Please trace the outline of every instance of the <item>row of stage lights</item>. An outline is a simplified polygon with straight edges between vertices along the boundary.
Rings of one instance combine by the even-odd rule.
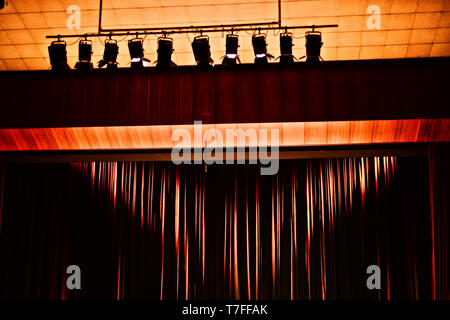
[[[212,66],[213,61],[211,57],[209,38],[207,35],[201,35],[194,38],[192,45],[194,55],[197,66],[206,68]],[[66,70],[70,69],[67,62],[66,42],[59,39],[57,41],[53,41],[48,48],[52,70]],[[163,69],[177,66],[172,60],[173,46],[173,39],[165,36],[158,37],[158,43],[156,67]],[[320,53],[323,44],[321,32],[317,31],[308,31],[305,36],[306,56],[306,62],[317,62],[321,60]],[[140,69],[144,67],[143,61],[148,62],[150,61],[144,57],[143,40],[137,36],[127,42],[130,55],[132,69]],[[99,69],[106,65],[107,69],[117,69],[117,56],[119,51],[118,42],[110,37],[105,42],[105,47],[103,57],[98,63]],[[269,59],[274,57],[267,52],[266,35],[260,33],[252,36],[252,44],[255,56],[254,64],[267,64]],[[92,55],[92,42],[86,38],[79,41],[79,61],[75,64],[75,69],[85,71],[93,70],[93,65],[91,61]],[[227,65],[234,65],[240,62],[238,54],[239,40],[238,35],[231,33],[226,36],[226,53],[222,60],[222,64]],[[292,54],[293,38],[291,33],[285,32],[280,34],[280,53],[279,62],[283,64],[293,63],[296,59]]]

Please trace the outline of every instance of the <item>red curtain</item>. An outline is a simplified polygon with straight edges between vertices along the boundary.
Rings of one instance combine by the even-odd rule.
[[[281,160],[278,175],[261,178],[258,166],[243,165],[227,166],[176,166],[170,163],[154,162],[108,162],[41,164],[9,163],[6,183],[2,230],[0,234],[0,297],[7,299],[192,299],[396,299],[432,299],[432,253],[426,158],[375,157],[363,158],[299,160]],[[80,265],[82,277],[82,291],[66,290],[66,267],[72,264]],[[381,268],[381,290],[368,290],[366,268],[374,263]],[[435,258],[442,262],[447,253],[442,249],[435,251]],[[443,276],[437,280],[443,282],[447,270],[437,269]],[[445,213],[436,211],[435,217],[441,219]]]
[[[430,201],[431,225],[433,253],[432,268],[433,275],[432,279],[433,293],[433,298],[450,300],[450,281],[448,273],[450,269],[449,260],[449,238],[448,233],[450,229],[450,221],[449,217],[450,203],[450,189],[448,185],[450,180],[450,144],[433,144],[429,145],[429,161]]]
[[[1,233],[2,223],[2,217],[3,207],[4,189],[5,169],[4,159],[3,158],[1,154],[0,155],[0,231]]]
[[[74,72],[57,74],[48,71],[38,72],[0,72],[0,94],[2,105],[0,112],[0,128],[88,126],[192,124],[196,119],[207,123],[224,123],[357,120],[425,118],[449,118],[448,97],[448,75],[450,71],[449,58],[437,59],[355,62],[330,62],[315,66],[300,63],[287,67],[276,64],[266,66],[244,65],[229,69],[222,67],[209,71],[200,71],[193,67],[180,67],[170,72],[158,72],[153,67],[137,73],[127,69],[114,72],[99,70],[89,73]]]

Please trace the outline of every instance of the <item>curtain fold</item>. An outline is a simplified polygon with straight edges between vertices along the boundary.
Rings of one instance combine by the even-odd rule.
[[[1,234],[2,220],[3,205],[4,189],[5,169],[5,165],[4,160],[2,155],[0,153],[0,232]]]
[[[3,225],[0,235],[0,294],[4,298],[73,299],[327,299],[414,299],[445,298],[445,294],[433,295],[433,248],[426,158],[373,157],[318,160],[281,160],[279,173],[274,176],[259,176],[259,166],[181,166],[160,162],[89,162],[65,164],[9,164],[4,193]],[[82,290],[67,290],[65,286],[67,265],[79,265],[82,272]],[[381,270],[381,290],[368,290],[366,268],[377,264]],[[436,288],[445,284],[446,271],[436,265]],[[434,250],[434,258],[441,263],[447,257],[443,246]],[[441,225],[446,214],[435,209],[434,215]],[[441,226],[441,246],[448,229]]]
[[[432,279],[433,298],[450,300],[450,296],[449,261],[449,241],[448,230],[450,230],[450,223],[449,214],[450,206],[449,202],[450,196],[450,190],[448,186],[450,179],[450,170],[449,166],[450,160],[450,144],[430,144],[428,150],[429,175],[430,193],[430,213],[432,246]]]
[[[408,59],[403,61],[333,62],[312,66],[301,63],[286,67],[276,64],[265,66],[247,65],[229,69],[221,68],[208,72],[189,67],[179,68],[170,72],[159,72],[152,69],[136,72],[125,69],[114,72],[99,70],[89,73],[17,72],[0,73],[0,94],[4,108],[0,109],[0,128],[27,128],[160,125],[193,124],[197,119],[207,123],[245,123],[408,119],[450,118],[447,102],[447,78],[450,71],[448,59],[432,59],[414,60]]]

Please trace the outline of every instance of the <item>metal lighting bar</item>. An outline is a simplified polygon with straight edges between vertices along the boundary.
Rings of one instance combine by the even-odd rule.
[[[313,30],[321,28],[331,28],[338,27],[337,23],[330,25],[306,25],[302,26],[264,27],[251,28],[249,27],[233,27],[211,26],[209,27],[212,29],[200,27],[184,27],[179,29],[168,31],[168,29],[161,28],[149,29],[144,29],[141,31],[132,32],[136,29],[124,30],[126,31],[108,32],[83,34],[69,35],[51,35],[45,37],[52,40],[52,38],[61,39],[66,38],[91,37],[108,36],[106,37],[119,36],[124,36],[128,35],[132,36],[147,35],[159,35],[182,34],[194,33],[195,34],[225,32],[254,31],[282,30],[305,29],[311,29]]]
[[[209,29],[226,28],[254,27],[265,26],[277,25],[277,22],[258,22],[256,23],[234,24],[211,25],[195,26],[194,25],[190,26],[163,27],[141,28],[112,29],[101,29],[102,33],[108,33],[113,32],[111,33],[122,32],[129,32],[154,31],[169,30],[169,32],[174,31],[179,31],[183,33],[190,30],[195,29],[199,29],[204,30],[209,32]]]

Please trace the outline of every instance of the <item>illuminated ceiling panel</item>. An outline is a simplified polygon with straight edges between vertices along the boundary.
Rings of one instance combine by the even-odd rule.
[[[373,59],[450,56],[450,0],[325,0],[321,1],[281,0],[283,25],[339,24],[339,28],[324,29],[322,57],[326,60]],[[49,68],[48,49],[49,41],[45,35],[90,33],[98,31],[99,0],[9,0],[7,6],[0,11],[0,70],[33,70]],[[132,1],[104,0],[103,28],[157,27],[220,24],[234,24],[254,22],[272,22],[278,19],[277,0],[136,0]],[[175,51],[173,61],[180,65],[192,65],[194,61],[190,43],[194,35],[179,34],[173,36]],[[240,32],[240,57],[243,62],[250,63],[254,60],[249,32]],[[219,64],[224,53],[225,37],[221,33],[210,34],[213,60]],[[118,60],[122,68],[130,65],[126,37],[118,37],[120,50]],[[304,41],[304,30],[295,30],[294,56],[299,57],[305,56]],[[145,43],[146,56],[152,61],[156,61],[156,36],[147,36]],[[73,13],[66,13],[72,6],[78,6],[80,10],[80,29],[69,29],[67,25]],[[268,51],[275,56],[279,56],[279,42],[276,31],[268,32]],[[77,39],[67,39],[69,64],[72,68],[77,60]],[[101,59],[103,52],[103,39],[94,38],[94,63]],[[379,12],[379,16],[372,16]]]

